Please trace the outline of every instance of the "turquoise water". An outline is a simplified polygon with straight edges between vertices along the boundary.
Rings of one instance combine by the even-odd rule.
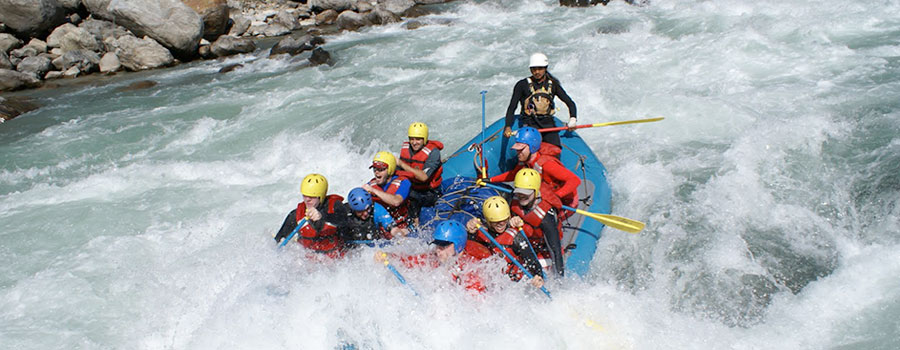
[[[519,1],[459,1],[442,13],[420,19],[435,24],[410,32],[398,24],[329,37],[325,46],[337,60],[333,67],[300,68],[303,60],[248,55],[113,78],[107,83],[28,92],[45,107],[0,125],[0,343],[15,349],[77,348],[106,349],[332,348],[345,342],[372,349],[486,347],[598,349],[893,349],[900,341],[900,224],[900,23],[898,2],[783,1],[659,1],[643,8],[618,3],[587,9],[558,8],[553,1]],[[364,252],[327,265],[308,261],[297,247],[278,253],[270,238],[299,198],[299,179],[313,171],[327,175],[332,192],[343,194],[372,176],[366,165],[377,150],[398,149],[408,123],[424,120],[451,151],[480,131],[480,90],[487,90],[487,116],[492,120],[503,116],[514,82],[527,75],[527,57],[538,50],[551,58],[551,69],[577,103],[581,124],[664,116],[663,122],[582,130],[582,134],[607,167],[613,192],[613,214],[643,220],[648,227],[638,235],[606,230],[586,280],[549,284],[555,300],[547,303],[540,294],[497,278],[485,296],[473,299],[441,277],[406,271],[424,297],[416,298]],[[138,80],[154,80],[158,86],[136,91],[118,90]],[[231,62],[246,66],[226,75],[216,72]],[[414,243],[397,249],[423,249]]]

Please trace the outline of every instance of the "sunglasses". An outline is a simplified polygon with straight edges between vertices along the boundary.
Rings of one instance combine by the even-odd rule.
[[[385,163],[379,162],[375,162],[369,167],[376,170],[381,171],[388,169],[388,165]]]
[[[448,246],[452,244],[452,242],[441,240],[434,240],[433,242],[432,240],[432,244],[437,246],[440,247],[444,247]]]

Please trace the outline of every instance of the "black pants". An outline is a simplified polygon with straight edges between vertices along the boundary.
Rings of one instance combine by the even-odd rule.
[[[554,119],[552,115],[542,116],[531,116],[523,115],[521,121],[524,126],[530,126],[536,128],[536,129],[556,127]],[[541,133],[543,142],[549,143],[561,148],[561,141],[559,135],[559,131],[555,131],[551,132]]]
[[[435,205],[438,198],[441,194],[440,189],[432,189],[421,191],[411,189],[408,198],[408,219],[419,218],[421,207],[430,207]]]

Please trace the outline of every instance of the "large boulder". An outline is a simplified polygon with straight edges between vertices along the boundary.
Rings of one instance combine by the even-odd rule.
[[[43,77],[51,68],[51,62],[49,58],[41,56],[36,56],[32,57],[26,57],[17,65],[16,70],[23,73],[32,74],[37,77]]]
[[[315,12],[319,12],[331,9],[340,12],[345,10],[352,9],[356,4],[356,0],[308,0],[307,4],[311,10]]]
[[[114,52],[119,59],[122,65],[129,70],[136,71],[156,68],[169,65],[175,61],[170,51],[154,40],[146,36],[141,39],[131,36],[123,36],[118,38],[107,38],[106,43],[108,48],[112,48],[111,52]]]
[[[10,34],[6,33],[0,33],[0,52],[7,53],[13,49],[17,49],[23,45],[23,41]]]
[[[332,9],[328,9],[316,15],[315,20],[315,25],[333,24],[339,14],[336,10]]]
[[[0,69],[0,92],[5,91],[11,91],[26,88],[30,88],[40,86],[41,82],[39,79],[30,74],[22,73],[17,71],[5,69]]]
[[[90,33],[86,30],[75,26],[70,23],[66,23],[56,28],[47,39],[47,46],[53,48],[61,48],[63,52],[74,50],[79,50],[100,51],[102,47],[101,43]]]
[[[96,52],[84,50],[74,50],[63,53],[63,55],[53,60],[52,63],[59,71],[67,71],[74,67],[80,72],[88,73],[97,70],[100,59],[100,56]]]
[[[169,49],[180,57],[193,57],[196,53],[202,33],[203,23],[199,15],[192,9],[179,0],[82,0],[85,5],[91,13],[98,17],[120,24],[138,36],[148,36]]]
[[[20,36],[27,37],[42,37],[52,28],[54,28],[65,20],[66,13],[62,5],[56,0],[0,0],[0,22],[2,22],[11,30]]]
[[[221,36],[209,46],[212,54],[218,57],[228,56],[237,54],[253,52],[256,48],[256,46],[253,40],[248,38],[239,38],[231,36]]]
[[[354,31],[367,24],[365,17],[361,14],[350,10],[345,10],[339,14],[335,22],[338,27],[343,30],[347,30]]]
[[[296,10],[282,10],[277,13],[274,18],[274,22],[282,25],[286,28],[290,30],[295,30],[301,27]]]
[[[227,0],[182,0],[183,3],[199,14],[203,22],[203,38],[212,42],[221,35],[225,34],[228,24],[229,17]]]
[[[105,20],[87,19],[79,24],[78,27],[90,33],[96,39],[102,43],[109,37],[116,38],[126,35],[131,35],[128,30],[121,26]]]

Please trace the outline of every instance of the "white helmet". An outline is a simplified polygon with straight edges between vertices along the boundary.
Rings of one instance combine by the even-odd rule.
[[[542,53],[536,53],[530,56],[530,63],[529,67],[546,67],[550,64],[549,63],[547,56]]]

